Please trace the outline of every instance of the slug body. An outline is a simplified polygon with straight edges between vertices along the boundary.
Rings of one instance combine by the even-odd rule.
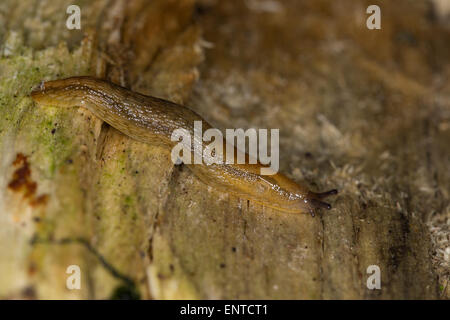
[[[177,142],[171,140],[172,132],[176,129],[184,128],[194,137],[194,121],[201,121],[204,130],[211,128],[209,124],[189,108],[161,99],[136,93],[112,83],[91,77],[73,77],[65,79],[46,82],[31,93],[32,99],[40,105],[44,105],[64,107],[83,107],[88,109],[96,116],[126,135],[138,141],[155,145],[159,145],[171,150]],[[320,193],[311,192],[305,187],[299,185],[280,173],[272,175],[260,175],[260,167],[268,167],[259,163],[253,164],[238,164],[235,160],[232,164],[187,164],[191,171],[203,182],[225,192],[230,192],[240,197],[283,211],[295,213],[304,213],[308,212],[314,215],[315,209],[319,207],[330,209],[330,205],[320,200],[325,197],[336,194],[336,190]],[[201,152],[204,150],[192,150],[193,153]]]

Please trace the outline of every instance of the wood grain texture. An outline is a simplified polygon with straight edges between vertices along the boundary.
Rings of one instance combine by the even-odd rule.
[[[0,225],[0,298],[199,298],[372,299],[409,298],[430,299],[446,295],[439,287],[448,281],[448,263],[443,257],[432,263],[438,249],[426,223],[448,216],[450,175],[448,169],[450,44],[450,32],[429,1],[382,2],[382,30],[370,31],[365,26],[365,7],[375,1],[188,1],[75,1],[82,10],[82,31],[65,29],[66,9],[71,1],[27,1],[3,1],[0,5],[0,39]],[[285,214],[214,190],[201,183],[183,166],[174,167],[162,149],[133,141],[101,122],[84,109],[35,108],[28,94],[41,81],[77,75],[98,75],[136,91],[187,104],[217,128],[280,128],[280,170],[297,182],[307,183],[314,191],[337,187],[340,191],[331,211],[316,216]],[[66,290],[66,267],[72,264],[82,267],[82,290]],[[382,269],[382,290],[368,290],[366,268],[375,264]],[[26,157],[26,169],[22,159],[13,164],[19,153]],[[16,180],[17,189],[8,186],[26,172],[26,178]]]

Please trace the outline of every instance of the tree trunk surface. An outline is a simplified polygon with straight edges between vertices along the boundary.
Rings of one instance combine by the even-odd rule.
[[[450,36],[448,19],[438,10],[446,5],[438,1],[256,1],[175,0],[135,1],[24,1],[5,0],[0,3],[0,298],[67,299],[139,298],[144,299],[427,299],[446,297],[449,274],[449,210],[450,72]],[[83,108],[62,109],[35,105],[28,95],[41,81],[81,75],[102,77],[138,92],[188,105],[217,128],[280,128],[280,172],[318,192],[337,187],[339,195],[331,200],[334,209],[315,215],[284,213],[207,187],[183,166],[174,166],[163,149],[134,141],[101,121]],[[68,30],[66,8],[73,3],[81,7],[81,30]],[[366,8],[373,3],[381,7],[381,30],[368,30]],[[381,289],[369,290],[367,284],[369,265],[381,268]],[[70,290],[66,283],[73,265],[80,267],[82,288]]]

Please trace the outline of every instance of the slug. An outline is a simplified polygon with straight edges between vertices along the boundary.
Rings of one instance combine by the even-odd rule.
[[[91,77],[73,77],[43,83],[30,94],[36,104],[61,107],[85,107],[96,116],[124,134],[136,140],[146,143],[162,146],[170,151],[177,142],[171,141],[172,132],[176,129],[183,128],[187,130],[194,136],[194,121],[202,121],[203,128],[207,129],[212,127],[196,113],[188,108],[162,99],[137,93],[107,81]],[[233,164],[186,164],[191,171],[203,182],[223,192],[230,192],[240,197],[281,211],[295,213],[309,213],[313,216],[317,208],[331,209],[331,205],[321,200],[328,196],[338,194],[336,189],[321,193],[312,192],[307,188],[296,183],[280,173],[268,176],[260,174],[260,169],[265,166],[258,162],[254,164],[238,164],[235,160]],[[202,150],[192,150],[192,152],[202,152]]]

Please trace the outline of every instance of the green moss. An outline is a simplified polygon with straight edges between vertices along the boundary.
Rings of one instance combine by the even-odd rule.
[[[56,171],[73,152],[73,147],[71,138],[70,138],[68,130],[63,126],[54,126],[58,123],[64,122],[65,114],[58,113],[55,115],[49,115],[47,112],[41,119],[34,128],[31,133],[31,140],[35,146],[39,146],[38,156],[42,159],[42,163],[47,163],[47,174],[53,178]]]
[[[130,215],[131,219],[136,220],[138,216],[138,214],[136,208],[136,201],[135,197],[131,195],[126,195],[123,202],[123,210],[126,214]]]
[[[133,197],[129,195],[127,196],[126,196],[124,201],[125,205],[130,206],[134,203]]]
[[[14,135],[18,133],[15,139],[18,146],[24,150],[31,149],[34,159],[39,160],[40,168],[48,178],[54,177],[56,171],[65,161],[73,151],[73,135],[71,123],[72,115],[65,110],[48,107],[37,107],[29,97],[31,90],[43,80],[57,78],[63,75],[73,75],[79,73],[84,73],[87,68],[87,62],[79,56],[83,53],[79,50],[71,53],[63,46],[56,47],[33,53],[29,48],[22,48],[22,39],[15,34],[15,32],[7,35],[0,60],[0,68],[1,74],[7,74],[11,76],[0,78],[0,135],[10,134]],[[55,123],[60,124],[56,129]]]

